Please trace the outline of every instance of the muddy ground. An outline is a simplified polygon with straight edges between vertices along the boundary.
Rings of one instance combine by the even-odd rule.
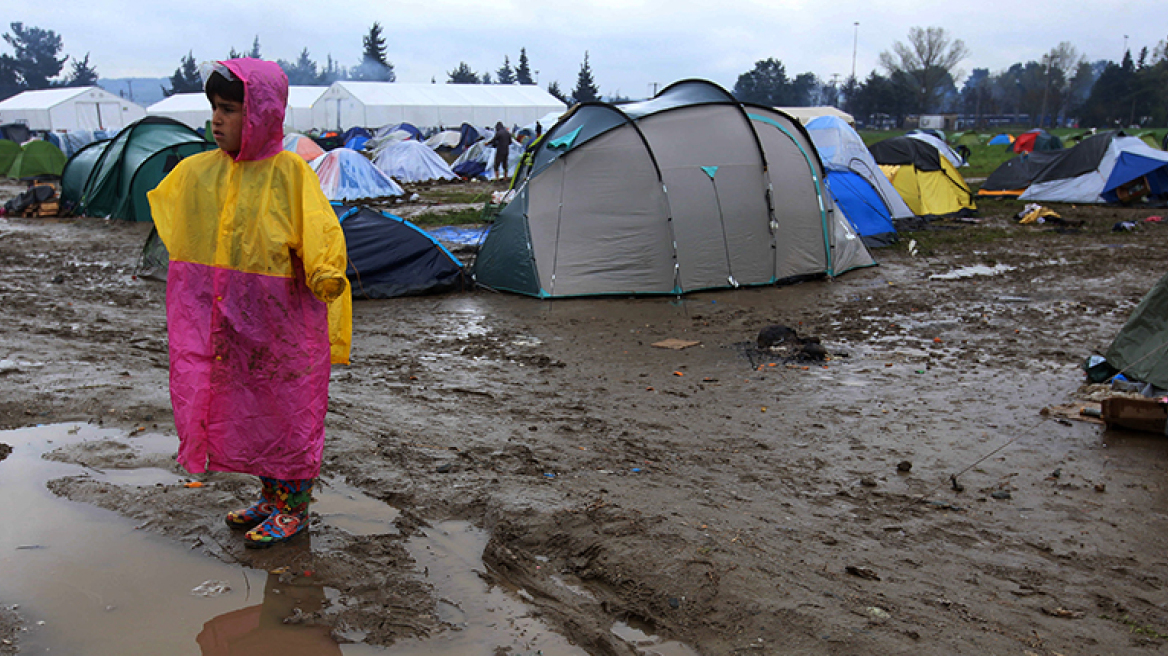
[[[1015,225],[1009,216],[1019,207],[999,202],[975,224],[948,224],[921,235],[915,256],[900,247],[875,252],[882,266],[795,285],[667,298],[545,301],[481,292],[355,303],[353,365],[333,370],[324,479],[341,480],[400,509],[397,535],[355,537],[319,521],[312,527],[310,565],[343,598],[313,620],[376,645],[443,631],[432,591],[401,544],[420,527],[449,518],[466,519],[490,532],[486,577],[529,592],[535,613],[593,655],[636,653],[610,631],[614,620],[635,620],[704,654],[1062,654],[1159,653],[1168,637],[1168,560],[1162,546],[1168,527],[1168,442],[1157,436],[1103,430],[1100,425],[1045,416],[1041,409],[1081,400],[1082,359],[1106,347],[1135,304],[1168,265],[1168,226],[1143,222],[1135,232],[1112,233],[1113,224],[1164,212],[1134,209],[1056,207],[1075,227]],[[7,220],[0,229],[0,429],[79,420],[125,429],[126,438],[59,452],[56,457],[97,467],[140,466],[126,444],[143,431],[174,435],[168,396],[164,285],[133,275],[148,226],[101,220]],[[52,482],[55,493],[116,510],[151,529],[225,560],[269,568],[282,564],[283,548],[250,553],[221,522],[224,510],[250,500],[258,488],[245,476],[209,475],[203,488],[128,489],[82,476]],[[795,362],[751,348],[759,328],[779,322],[820,338],[832,359]],[[931,277],[975,264],[999,269],[998,275],[950,279]],[[667,337],[701,342],[682,351],[652,347]],[[0,632],[7,640],[20,618],[0,615]]]

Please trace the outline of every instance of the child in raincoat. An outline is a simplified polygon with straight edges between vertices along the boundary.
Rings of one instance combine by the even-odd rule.
[[[289,539],[307,527],[310,494],[321,465],[331,363],[348,363],[351,334],[351,294],[346,276],[347,252],[342,229],[314,174],[301,157],[282,149],[284,115],[288,90],[287,78],[277,64],[252,58],[216,62],[204,88],[213,108],[212,130],[219,149],[187,157],[148,195],[156,228],[170,255],[167,296],[171,396],[180,444],[177,461],[194,474],[209,470],[259,475],[262,496],[250,507],[228,513],[226,523],[233,528],[247,529],[245,546],[262,547]]]

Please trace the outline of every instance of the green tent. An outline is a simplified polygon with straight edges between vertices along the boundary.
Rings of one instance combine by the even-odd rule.
[[[1116,336],[1105,355],[1109,365],[1129,378],[1150,383],[1160,388],[1168,388],[1168,273],[1150,289],[1129,317],[1128,321]]]
[[[972,148],[976,146],[980,146],[983,142],[978,133],[972,131],[968,131],[957,135],[956,135],[952,142],[952,146],[959,146],[963,145],[967,147]]]
[[[216,148],[214,144],[206,142],[198,133],[181,123],[165,117],[149,116],[126,127],[111,140],[91,144],[77,153],[68,162],[62,175],[62,199],[75,215],[111,217],[134,221],[152,221],[146,194],[157,186],[169,171],[184,157]]]
[[[0,139],[0,172],[6,173],[11,166],[14,160],[18,157],[21,152],[21,146],[15,142],[5,139]]]
[[[7,177],[19,179],[45,175],[60,176],[66,162],[66,158],[63,152],[56,146],[50,142],[37,139],[27,142],[20,148],[20,152],[13,160],[7,170]]]

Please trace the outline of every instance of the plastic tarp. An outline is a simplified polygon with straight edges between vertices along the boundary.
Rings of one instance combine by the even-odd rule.
[[[485,140],[474,144],[459,156],[451,165],[452,170],[457,174],[464,177],[476,177],[481,176],[492,180],[497,178],[493,167],[496,150]],[[522,160],[525,150],[521,144],[512,141],[509,151],[508,162],[508,174],[514,173]]]
[[[454,130],[444,130],[433,135],[425,141],[426,145],[435,150],[442,148],[453,149],[457,147],[461,137],[461,132]]]
[[[463,286],[465,278],[461,263],[435,238],[411,223],[397,216],[365,207],[349,207],[333,205],[343,228],[348,252],[349,267],[346,271],[354,298],[387,298],[440,292]]]
[[[1168,388],[1168,274],[1165,274],[1147,293],[1132,313],[1107,350],[1105,356],[1109,364],[1129,378],[1150,383],[1161,388]]]
[[[394,143],[384,148],[376,158],[375,163],[378,169],[400,182],[406,183],[421,182],[440,179],[445,180],[452,180],[458,177],[444,160],[422,142],[410,140]]]
[[[325,154],[325,150],[309,137],[301,134],[288,134],[284,137],[283,144],[283,148],[288,151],[293,152],[301,156],[305,161],[310,162]]]
[[[330,201],[348,201],[396,196],[400,196],[405,193],[396,182],[379,169],[362,154],[347,148],[337,148],[317,158],[310,163],[320,180],[322,190]]]

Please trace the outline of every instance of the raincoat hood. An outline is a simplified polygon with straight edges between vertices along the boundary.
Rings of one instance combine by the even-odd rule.
[[[272,157],[283,149],[283,127],[288,94],[288,81],[284,72],[276,63],[252,58],[241,58],[217,62],[243,82],[245,91],[244,120],[240,149],[234,159],[238,162],[262,160]]]

